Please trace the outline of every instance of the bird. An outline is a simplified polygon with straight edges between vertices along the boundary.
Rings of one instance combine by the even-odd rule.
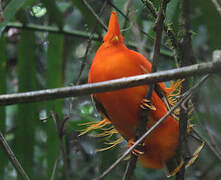
[[[175,91],[180,84],[181,81],[168,88],[162,82],[156,84],[152,94],[151,102],[147,103],[145,96],[148,89],[148,85],[144,85],[118,90],[92,94],[91,96],[98,111],[105,119],[97,124],[96,122],[87,129],[84,133],[97,127],[101,127],[107,124],[113,124],[115,131],[111,133],[118,132],[129,144],[134,143],[133,139],[140,120],[140,115],[142,108],[149,108],[148,119],[146,127],[147,131],[150,128],[161,118],[168,112],[168,106],[163,99],[164,96],[169,100],[173,91]],[[103,42],[97,51],[90,68],[88,78],[88,83],[96,83],[116,79],[133,76],[151,73],[151,64],[148,59],[138,52],[127,48],[124,42],[124,38],[121,34],[116,12],[114,10],[111,14],[109,22],[108,30],[103,38]],[[145,140],[143,146],[142,151],[137,150],[138,160],[144,167],[155,169],[164,169],[167,177],[175,175],[181,168],[184,164],[184,158],[179,156],[178,149],[179,122],[173,115],[169,115]],[[192,135],[191,130],[188,130],[187,145],[189,145],[189,158],[185,165],[188,166],[194,162],[202,148],[204,144],[202,140]]]

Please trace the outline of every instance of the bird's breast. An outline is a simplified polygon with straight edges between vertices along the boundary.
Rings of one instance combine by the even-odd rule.
[[[140,103],[146,94],[147,86],[138,86],[136,87],[130,88],[108,92],[95,94],[96,99],[101,102],[109,116],[116,129],[124,136],[128,138],[132,138],[136,129],[139,117],[140,107]],[[120,52],[116,50],[115,53],[105,52],[96,55],[90,70],[89,77],[89,82],[92,83],[106,81],[131,76],[140,75],[144,73],[143,69],[147,64],[141,63],[135,59],[131,59],[131,57],[124,52]]]

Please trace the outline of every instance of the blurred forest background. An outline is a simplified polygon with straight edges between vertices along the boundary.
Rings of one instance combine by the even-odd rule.
[[[0,94],[12,93],[69,86],[79,84],[87,83],[87,75],[93,58],[102,41],[111,11],[117,11],[120,26],[127,45],[131,48],[139,51],[151,60],[155,34],[153,30],[155,19],[149,11],[140,0],[35,0],[0,0]],[[81,123],[97,121],[101,118],[97,113],[92,104],[89,96],[84,96],[43,102],[4,106],[0,106],[0,129],[30,179],[42,180],[47,179],[64,179],[89,180],[98,176],[112,164],[127,148],[126,142],[107,151],[97,152],[97,149],[107,147],[105,138],[96,138],[92,137],[98,132],[92,132],[82,136],[77,136],[85,126],[80,126]],[[221,179],[221,155],[219,150],[221,146],[221,80],[220,75],[212,75],[203,85],[193,97],[194,109],[192,116],[196,128],[203,138],[217,151],[216,155],[206,146],[195,163],[187,171],[186,176],[188,180],[206,179],[215,180]],[[218,8],[221,2],[217,0],[192,0],[190,12],[192,35],[192,45],[196,61],[195,63],[208,62],[212,60],[212,52],[216,49],[221,49],[221,13]],[[167,6],[166,21],[178,39],[183,33],[182,0],[171,0]],[[177,68],[170,42],[164,33],[162,42],[161,55],[159,61],[159,70]],[[0,146],[0,180],[8,180],[19,179],[19,176]],[[163,171],[143,168],[138,163],[133,180],[142,180],[146,179],[159,180],[166,179]],[[105,179],[107,180],[122,179],[127,161],[123,160]],[[194,85],[200,77],[193,77],[191,81],[190,87]],[[151,1],[157,10],[161,0]]]

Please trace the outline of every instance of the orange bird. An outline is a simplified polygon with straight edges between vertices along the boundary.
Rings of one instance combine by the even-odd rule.
[[[158,83],[156,86],[161,90],[161,94],[156,88],[153,92],[150,106],[145,107],[146,104],[144,98],[149,87],[146,85],[108,92],[92,94],[96,106],[99,112],[104,116],[105,120],[112,123],[114,127],[124,138],[130,142],[133,140],[140,117],[141,108],[150,108],[146,129],[148,129],[154,124],[163,116],[168,112],[168,108],[162,99],[162,94],[168,98],[170,92],[175,88],[166,88],[163,83]],[[151,63],[142,55],[135,51],[128,49],[123,42],[124,39],[122,35],[121,35],[116,13],[112,12],[109,23],[108,31],[103,39],[103,43],[98,50],[94,58],[90,69],[88,83],[94,83],[121,78],[126,77],[150,73],[151,69]],[[178,122],[173,116],[169,116],[146,138],[143,149],[143,153],[140,153],[138,159],[145,167],[157,169],[165,169],[168,177],[169,176],[176,174],[183,165],[183,159],[179,157],[177,151],[178,143],[179,127]],[[188,130],[188,136],[187,141],[190,145],[190,151],[191,157],[187,163],[188,166],[190,164],[195,160],[203,146],[203,142],[192,136]]]

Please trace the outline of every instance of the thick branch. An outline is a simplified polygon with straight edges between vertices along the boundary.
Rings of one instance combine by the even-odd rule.
[[[0,105],[8,105],[25,103],[32,102],[36,102],[50,100],[60,98],[73,97],[86,95],[95,93],[115,90],[132,87],[140,85],[149,84],[159,82],[172,80],[179,79],[196,75],[201,75],[205,74],[210,73],[220,72],[221,68],[221,60],[220,58],[216,61],[206,63],[202,63],[175,69],[148,74],[131,77],[118,79],[99,83],[87,84],[76,86],[60,88],[42,90],[38,91],[33,91],[21,93],[8,94],[4,95],[0,95]]]
[[[166,9],[167,1],[168,0],[163,0],[157,17],[155,25],[156,37],[154,45],[154,51],[152,65],[151,69],[151,73],[153,73],[157,71],[157,64],[160,52],[160,48],[162,35],[164,18],[164,14]],[[134,139],[136,142],[146,131],[146,125],[148,121],[149,108],[145,109],[141,109],[141,113],[139,122],[136,131]],[[137,157],[135,154],[131,153],[131,157],[128,163],[127,169],[126,169],[124,177],[125,180],[129,180],[132,178],[136,165]],[[147,95],[146,93],[145,100],[146,98],[149,103],[151,101],[152,93],[155,86],[155,84],[150,84],[148,88]]]
[[[191,60],[195,59],[193,55],[193,52],[191,44],[190,21],[190,0],[187,0],[183,1],[183,9],[182,7],[184,24],[185,33],[183,37],[183,40],[180,45],[179,52],[179,56],[181,63],[182,68],[184,66],[191,65],[193,61]],[[187,147],[186,136],[187,138],[188,118],[188,113],[186,109],[188,109],[188,102],[187,102],[180,108],[179,121],[179,127],[178,148],[178,152],[180,156],[184,158],[184,164],[180,171],[178,172],[176,176],[176,180],[184,180],[185,178],[185,168],[188,156]],[[183,81],[181,89],[181,94],[183,94],[187,91],[189,87],[188,78]]]

